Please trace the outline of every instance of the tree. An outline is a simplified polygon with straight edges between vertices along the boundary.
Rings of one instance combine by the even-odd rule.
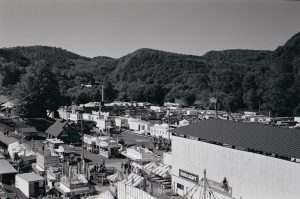
[[[118,96],[118,92],[117,91],[114,87],[111,82],[107,81],[106,81],[104,85],[104,95],[105,101],[112,101]]]
[[[25,117],[46,117],[46,110],[53,110],[51,111],[57,110],[59,103],[59,98],[60,94],[59,91],[58,84],[54,75],[49,69],[49,68],[43,60],[32,65],[27,69],[27,73],[22,77],[19,83],[15,86],[14,95],[17,100],[18,98],[18,108],[17,110],[20,116]]]
[[[147,101],[150,101],[154,103],[162,105],[164,102],[165,95],[166,91],[165,90],[162,86],[163,85],[157,84],[154,84],[150,85],[146,85],[144,92],[144,99],[145,97]]]
[[[193,105],[196,99],[195,95],[193,93],[189,92],[187,92],[183,99],[186,105],[189,106]]]
[[[0,64],[0,76],[3,78],[0,78],[0,85],[4,87],[8,87],[9,85],[13,85],[17,83],[20,79],[20,76],[25,72],[24,68],[20,67],[18,64],[11,62],[10,63]]]

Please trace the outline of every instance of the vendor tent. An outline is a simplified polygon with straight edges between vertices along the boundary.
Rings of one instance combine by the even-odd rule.
[[[162,164],[158,162],[151,162],[143,166],[143,170],[147,172],[151,172],[156,168]]]
[[[164,178],[169,177],[171,172],[171,168],[170,165],[165,164],[161,164],[161,165],[154,169],[152,172],[153,173]]]
[[[22,144],[21,144],[17,141],[8,145],[8,152],[12,160],[14,160],[15,154],[18,154],[20,156],[28,156],[33,155],[33,152],[31,150],[27,150],[25,146]]]
[[[115,174],[108,176],[107,177],[108,180],[112,182],[121,181],[125,179],[125,176],[121,171],[117,170],[117,172]]]
[[[127,185],[129,185],[135,187],[139,185],[143,182],[144,178],[145,177],[141,177],[140,175],[133,173],[132,173],[129,175],[122,181],[121,182]]]

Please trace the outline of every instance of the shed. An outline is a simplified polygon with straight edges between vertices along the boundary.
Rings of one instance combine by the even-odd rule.
[[[14,181],[16,173],[17,175],[17,170],[6,160],[2,159],[0,159],[0,182],[4,184],[8,184],[11,185]]]
[[[45,179],[42,177],[34,173],[25,173],[21,174],[17,174],[15,178],[15,187],[21,190],[28,198],[31,197],[37,197],[45,193]]]
[[[50,138],[56,138],[63,133],[65,125],[67,124],[67,121],[63,120],[56,120],[56,122],[49,127],[46,131],[47,137]]]

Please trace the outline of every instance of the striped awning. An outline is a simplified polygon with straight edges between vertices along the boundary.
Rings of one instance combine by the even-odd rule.
[[[121,182],[127,185],[129,185],[135,187],[141,184],[144,179],[145,178],[140,176],[140,175],[133,173],[132,173],[129,175],[122,181]]]
[[[118,169],[116,173],[109,176],[107,176],[107,179],[112,182],[121,181],[125,179],[125,175],[120,171]]]
[[[165,178],[171,175],[171,169],[170,165],[164,164],[162,164],[160,165],[151,172],[153,173],[164,178]]]
[[[142,169],[148,173],[149,172],[150,173],[155,169],[161,165],[161,163],[157,162],[151,162],[149,163],[145,165],[144,165]]]

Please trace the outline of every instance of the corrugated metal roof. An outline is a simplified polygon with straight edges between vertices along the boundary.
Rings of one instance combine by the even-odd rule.
[[[63,128],[67,123],[67,121],[56,120],[56,122],[49,127],[46,131],[46,133],[56,137],[63,132],[64,129]]]
[[[34,173],[24,173],[22,174],[17,174],[17,176],[28,182],[39,181],[43,181],[44,179],[44,178]]]
[[[17,173],[16,169],[6,160],[2,159],[0,161],[0,174],[15,173]]]
[[[9,101],[9,98],[3,95],[0,95],[0,104],[5,103]]]
[[[21,128],[17,128],[17,131],[21,133],[37,133],[38,132],[35,127],[19,127]]]
[[[205,120],[186,126],[178,128],[172,131],[173,133],[197,137],[204,140],[237,146],[245,147],[251,149],[264,152],[277,154],[283,156],[298,158],[300,158],[300,130],[284,128],[261,124],[255,123],[250,123],[231,121],[227,120],[213,119],[208,119],[210,120]]]

